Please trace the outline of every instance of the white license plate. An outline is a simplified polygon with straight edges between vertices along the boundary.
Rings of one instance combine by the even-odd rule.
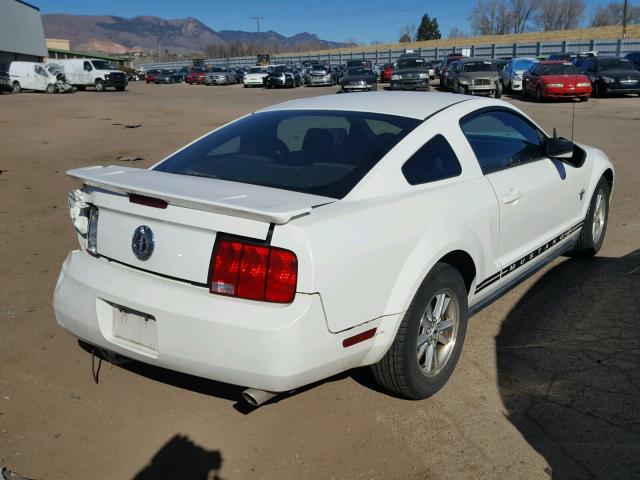
[[[113,306],[113,315],[112,334],[118,340],[130,345],[134,348],[139,348],[158,352],[157,326],[155,318],[152,316]]]

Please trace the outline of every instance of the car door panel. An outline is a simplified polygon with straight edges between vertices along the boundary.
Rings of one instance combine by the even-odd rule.
[[[497,262],[503,268],[508,267],[537,251],[541,255],[547,254],[547,250],[538,250],[550,241],[575,226],[581,220],[588,170],[583,167],[577,168],[566,164],[559,160],[547,158],[544,152],[545,135],[525,118],[507,109],[490,109],[461,121],[461,127],[487,179],[494,190],[499,206],[500,226]],[[502,284],[495,277],[496,286]]]

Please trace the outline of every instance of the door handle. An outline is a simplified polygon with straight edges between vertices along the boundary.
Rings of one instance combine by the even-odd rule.
[[[523,194],[521,191],[513,190],[512,188],[503,198],[503,203],[506,204],[514,203],[515,202],[522,198]]]

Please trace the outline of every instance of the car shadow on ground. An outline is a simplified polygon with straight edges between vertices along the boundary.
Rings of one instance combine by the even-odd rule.
[[[569,259],[549,270],[524,295],[508,315],[496,340],[499,387],[508,418],[524,437],[550,464],[552,479],[623,479],[640,478],[640,249],[621,258]]]
[[[136,361],[105,350],[95,348],[90,344],[79,340],[78,343],[81,348],[90,354],[95,354],[96,359],[101,359],[102,361],[148,379],[201,394],[236,402],[233,406],[235,410],[244,415],[250,414],[255,408],[242,399],[242,393],[246,388],[184,373]],[[348,377],[350,372],[344,372],[328,378],[306,385],[294,390],[279,393],[264,405],[271,404],[286,400],[288,398],[314,388],[324,383],[341,380]],[[101,364],[92,360],[94,378],[100,379]]]
[[[153,456],[148,465],[135,475],[132,480],[160,480],[164,479],[199,480],[220,480],[218,473],[222,465],[222,457],[219,451],[209,451],[196,445],[187,436],[175,435]]]

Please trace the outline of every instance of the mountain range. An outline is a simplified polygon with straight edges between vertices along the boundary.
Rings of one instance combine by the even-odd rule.
[[[288,37],[273,31],[261,32],[248,32],[236,30],[222,30],[216,32],[195,18],[175,19],[168,20],[153,16],[141,16],[130,18],[114,16],[97,16],[62,14],[44,14],[42,18],[47,38],[70,39],[72,49],[116,54],[134,51],[146,51],[151,52],[168,50],[173,53],[205,52],[212,49],[235,45],[261,45],[268,51],[276,52],[334,48],[349,46],[351,44],[322,40],[316,35],[304,32]]]

